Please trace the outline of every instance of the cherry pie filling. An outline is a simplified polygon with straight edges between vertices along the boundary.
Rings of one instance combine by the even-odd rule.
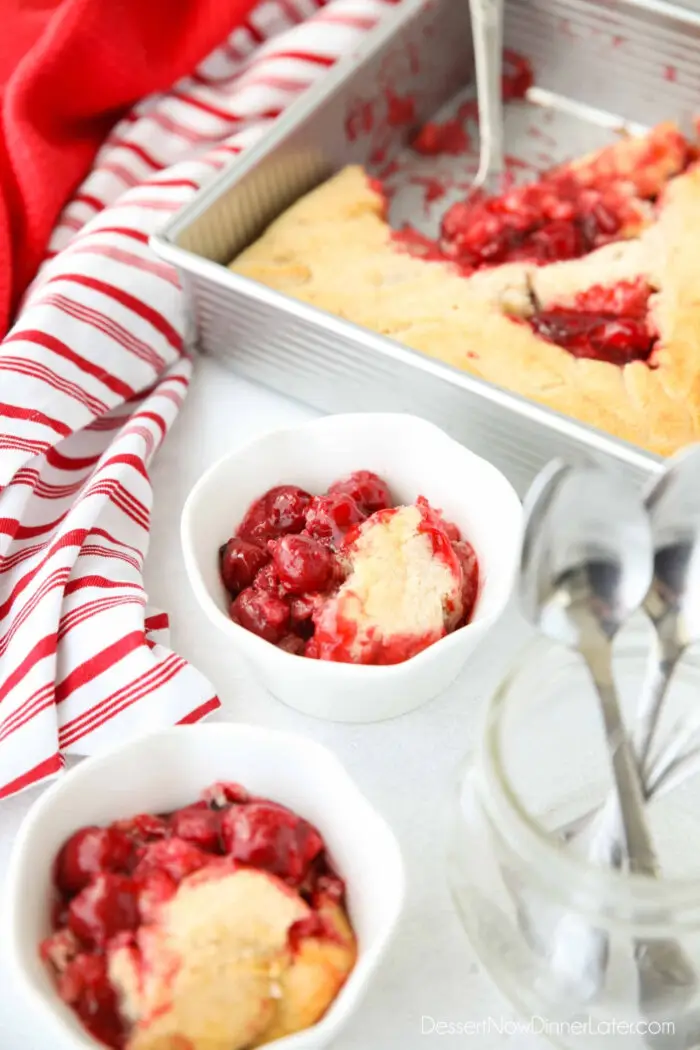
[[[554,306],[544,309],[536,309],[528,321],[533,330],[541,337],[564,348],[575,357],[595,359],[622,366],[636,360],[649,363],[658,338],[649,320],[648,303],[652,290],[643,280],[632,282],[621,282],[609,287],[595,286],[577,295],[571,306]]]
[[[500,196],[491,197],[477,191],[466,200],[453,205],[443,218],[439,245],[445,257],[454,261],[468,274],[482,268],[512,262],[528,262],[541,265],[580,257],[623,236],[625,228],[639,220],[633,200],[616,185],[602,183],[599,187],[584,185],[572,172],[559,172],[543,177],[539,182],[513,187]]]
[[[201,800],[174,812],[157,815],[142,814],[106,827],[87,827],[78,831],[63,845],[54,865],[54,933],[41,944],[41,956],[54,972],[60,997],[72,1007],[93,1037],[118,1050],[126,1045],[128,1034],[108,972],[107,953],[110,948],[132,943],[139,926],[152,922],[160,905],[173,897],[183,879],[202,868],[217,864],[258,869],[281,879],[313,909],[302,929],[289,928],[290,949],[306,936],[335,938],[335,932],[326,926],[322,912],[326,901],[344,907],[345,885],[328,860],[323,839],[314,826],[279,803],[255,797],[236,783],[217,783],[203,793]]]
[[[229,614],[236,623],[288,653],[319,659],[351,659],[346,655],[330,656],[314,642],[318,617],[324,604],[337,593],[348,573],[347,550],[359,527],[370,518],[396,508],[389,487],[382,478],[363,469],[331,484],[325,494],[315,496],[293,485],[277,486],[253,502],[231,538],[219,550],[221,577],[231,600]],[[431,509],[431,538],[435,554],[439,543],[453,547],[461,574],[464,611],[457,627],[470,621],[478,591],[479,569],[472,546],[462,538],[458,528]],[[393,650],[384,649],[381,662],[399,662],[411,654],[410,647],[397,639]]]
[[[652,207],[665,180],[682,172],[698,159],[698,152],[677,130],[659,126],[639,151],[620,164],[614,151],[604,151],[579,168],[563,167],[544,174],[538,181],[509,188],[499,195],[490,197],[479,190],[449,208],[443,218],[439,236],[435,241],[407,227],[392,236],[409,253],[430,261],[450,261],[466,278],[478,271],[516,262],[539,266],[580,258],[612,242],[636,236],[652,213]],[[658,336],[649,318],[648,300],[652,290],[642,281],[620,283],[608,288],[597,286],[579,294],[571,304],[541,307],[537,302],[528,323],[538,335],[578,357],[591,358],[622,366],[637,359],[653,366],[652,355]]]

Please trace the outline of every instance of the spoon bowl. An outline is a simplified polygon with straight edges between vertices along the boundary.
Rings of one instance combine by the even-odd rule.
[[[639,495],[625,480],[590,463],[576,466],[557,460],[545,468],[525,500],[525,526],[519,580],[519,599],[524,614],[543,634],[568,646],[580,649],[591,645],[598,635],[609,641],[643,601],[651,581],[652,543],[648,519]]]
[[[646,502],[654,536],[655,549],[653,579],[645,603],[645,609],[657,630],[670,644],[672,639],[683,648],[700,639],[700,443],[686,449],[671,460],[663,474],[647,491]]]

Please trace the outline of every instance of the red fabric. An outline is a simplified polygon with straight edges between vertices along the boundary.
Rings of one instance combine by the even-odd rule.
[[[89,170],[97,149],[113,124],[136,100],[169,86],[192,69],[247,16],[257,0],[13,0],[3,0],[0,54],[0,97],[2,124],[0,131],[0,338],[6,331],[20,297],[39,265],[52,229],[65,202]]]

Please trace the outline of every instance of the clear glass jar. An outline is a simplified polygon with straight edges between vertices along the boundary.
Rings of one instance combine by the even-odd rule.
[[[585,816],[604,803],[612,784],[597,700],[579,655],[540,639],[532,643],[489,703],[478,744],[461,768],[448,859],[449,880],[459,914],[482,966],[523,1019],[523,1032],[532,1032],[567,1050],[610,1050],[616,1036],[626,1049],[689,1050],[700,1045],[700,772],[691,774],[680,784],[655,794],[646,810],[661,869],[657,879],[603,865],[590,854],[591,822]],[[615,673],[626,718],[631,725],[648,657],[650,632],[645,622],[638,622],[620,637],[615,654]],[[677,670],[659,729],[662,740],[674,735],[679,719],[696,721],[700,750],[700,662],[688,657]],[[686,983],[670,982],[653,970],[641,992],[640,969],[650,957],[654,965],[669,943],[687,965]],[[576,831],[566,842],[562,830]]]

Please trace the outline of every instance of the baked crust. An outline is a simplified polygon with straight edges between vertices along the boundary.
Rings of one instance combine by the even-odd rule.
[[[399,341],[405,345],[658,454],[667,456],[700,436],[700,283],[695,275],[700,229],[700,171],[695,165],[666,184],[651,223],[631,232],[631,239],[608,245],[580,259],[538,267],[515,262],[464,278],[450,264],[415,258],[395,243],[384,216],[384,201],[360,167],[348,167],[290,207],[258,240],[229,265],[233,271]],[[536,334],[529,325],[519,322],[531,309],[531,290],[543,304],[562,303],[592,285],[605,285],[642,276],[655,290],[649,305],[659,336],[653,368],[638,360],[621,367],[599,360],[579,358]],[[577,171],[614,162],[634,170],[640,154],[649,149],[648,140],[629,140],[578,163]],[[657,190],[683,166],[683,156],[671,150],[644,176]],[[652,134],[674,136],[666,124]]]
[[[110,979],[119,996],[122,1013],[132,1026],[125,1050],[248,1050],[315,1024],[330,1006],[354,966],[357,950],[354,934],[340,904],[324,899],[314,913],[300,895],[274,876],[255,868],[229,868],[222,862],[199,870],[184,879],[173,898],[162,904],[155,922],[140,926],[134,942],[111,948],[108,961]],[[294,924],[308,922],[313,915],[323,921],[323,935],[300,932],[293,948],[289,937]]]

